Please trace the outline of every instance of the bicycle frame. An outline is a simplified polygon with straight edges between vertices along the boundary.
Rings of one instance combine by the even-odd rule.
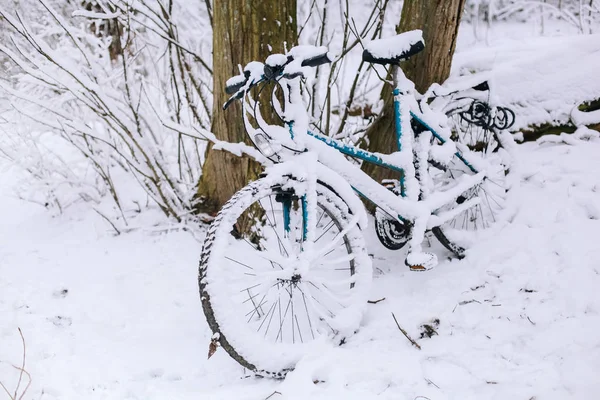
[[[403,178],[404,171],[402,167],[386,162],[380,157],[374,153],[352,146],[312,132],[308,131],[308,135],[322,141],[333,148],[348,156],[359,159],[363,161],[401,173],[400,186],[401,184],[401,195],[405,197],[404,179]],[[394,101],[394,114],[397,151],[402,151],[401,141],[402,137],[402,117],[400,113],[401,91],[397,88],[393,89]],[[410,116],[427,130],[431,132],[433,136],[443,144],[447,140],[440,136],[437,132],[431,125],[424,121],[424,117],[416,114],[411,109]],[[468,162],[458,150],[455,154],[473,173],[478,173],[477,169]]]
[[[428,179],[428,171],[422,171],[418,180],[414,164],[427,167],[431,137],[435,137],[443,146],[449,140],[449,132],[443,132],[443,128],[429,121],[426,115],[417,110],[418,106],[412,90],[412,84],[404,75],[398,67],[394,82],[394,116],[397,151],[390,154],[382,154],[367,151],[312,132],[307,129],[307,124],[298,113],[295,118],[281,117],[286,122],[289,138],[280,138],[284,130],[280,128],[274,132],[272,139],[276,139],[301,143],[308,152],[317,156],[313,159],[303,152],[292,155],[276,165],[286,165],[299,157],[304,160],[298,164],[301,169],[313,171],[304,175],[313,176],[319,175],[314,171],[326,169],[334,174],[333,180],[340,181],[338,186],[348,186],[362,197],[366,198],[391,217],[403,223],[409,223],[411,227],[411,237],[409,241],[411,252],[421,253],[421,244],[426,230],[440,225],[462,212],[478,203],[479,199],[470,199],[448,211],[436,212],[442,207],[482,181],[485,175],[481,172],[459,150],[454,150],[455,154],[475,175],[465,176],[452,188],[442,194],[436,193],[430,194],[424,180]],[[400,173],[400,197],[374,180],[355,165],[349,162],[344,155],[359,159]],[[310,198],[302,193],[303,241],[310,243],[313,220],[308,216],[316,210],[316,197]],[[292,99],[301,99],[299,77],[285,81],[284,98],[286,106],[294,107]],[[417,151],[413,152],[416,137],[410,123],[412,119],[423,127],[424,131],[419,135]],[[317,178],[311,179],[306,188],[300,189],[306,193],[316,193]],[[283,206],[285,226],[289,227],[290,204],[284,202]],[[290,176],[289,168],[281,168]],[[327,184],[331,184],[332,179],[329,175]],[[341,196],[346,202],[349,196]],[[244,100],[245,107],[251,106]],[[246,116],[245,123],[251,124]],[[357,210],[356,204],[350,209]],[[272,168],[268,173],[275,173]],[[256,109],[253,116],[257,118]]]
[[[307,130],[307,134],[311,137],[319,140],[334,149],[345,155],[400,173],[400,192],[402,197],[406,197],[405,178],[406,171],[404,167],[392,162],[386,162],[381,156],[385,156],[356,147]],[[395,129],[397,152],[413,150],[411,149],[402,149],[402,138],[403,134],[402,129],[403,123],[401,111],[402,100],[407,98],[398,87],[393,90],[394,100],[394,113]],[[410,118],[414,120],[429,132],[438,140],[443,144],[446,140],[431,123],[426,122],[426,118],[421,114],[417,114],[414,110],[410,110]],[[460,160],[475,174],[479,172],[467,159],[463,154],[458,151],[454,154]],[[379,206],[376,200],[371,199],[357,188],[353,186],[354,191],[363,197]],[[412,129],[405,134],[413,135]],[[383,189],[388,190],[378,183],[376,184]],[[397,215],[402,220],[406,219],[401,215]]]

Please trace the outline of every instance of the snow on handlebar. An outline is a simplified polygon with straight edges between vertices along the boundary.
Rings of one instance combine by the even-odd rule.
[[[256,61],[252,61],[245,66],[243,74],[235,76],[227,80],[225,90],[227,94],[233,94],[223,106],[225,111],[234,100],[241,99],[247,91],[257,84],[264,80],[264,64]]]
[[[292,79],[305,76],[301,68],[310,67],[316,67],[323,64],[332,62],[334,58],[324,45],[320,47],[310,46],[296,46],[289,51],[286,55],[282,54],[272,54],[265,60],[265,64],[255,61],[248,63],[244,69],[243,74],[235,76],[227,80],[225,91],[228,94],[232,95],[223,106],[225,110],[234,100],[241,99],[247,91],[261,82],[275,80],[280,78],[287,79]]]

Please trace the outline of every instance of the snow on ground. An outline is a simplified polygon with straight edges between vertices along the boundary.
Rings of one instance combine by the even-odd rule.
[[[516,114],[515,131],[532,125],[553,122],[566,123],[569,119],[573,108],[581,102],[598,99],[600,91],[600,80],[598,76],[600,65],[600,34],[553,37],[528,37],[526,41],[521,37],[509,35],[511,26],[516,29],[516,25],[506,25],[501,28],[506,35],[499,40],[488,45],[484,43],[473,43],[468,31],[462,30],[452,67],[452,75],[467,75],[475,73],[490,81],[493,99],[497,104],[511,107]],[[520,34],[525,35],[521,26]]]
[[[518,147],[523,185],[515,194],[519,206],[513,222],[471,249],[465,261],[447,260],[428,273],[413,273],[402,264],[405,255],[384,250],[368,230],[376,274],[371,299],[386,299],[370,306],[359,332],[344,345],[307,356],[283,382],[251,377],[221,350],[207,361],[210,333],[203,316],[197,290],[197,262],[201,245],[185,233],[154,235],[140,232],[114,237],[102,219],[90,211],[73,207],[54,219],[45,210],[11,197],[11,188],[17,179],[10,169],[0,173],[0,381],[13,390],[19,374],[8,364],[21,364],[22,349],[17,327],[21,327],[27,344],[26,369],[34,380],[24,399],[266,399],[340,399],[501,399],[597,399],[600,392],[600,245],[600,140],[569,145],[529,143]],[[438,336],[420,339],[420,325],[439,318]],[[394,312],[401,326],[422,346],[420,352],[399,332],[390,313]],[[0,399],[8,398],[0,390]]]

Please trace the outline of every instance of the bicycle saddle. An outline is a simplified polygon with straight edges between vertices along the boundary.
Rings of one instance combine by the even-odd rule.
[[[398,64],[402,61],[408,60],[412,56],[422,51],[425,47],[421,30],[413,30],[392,37],[371,41],[366,44],[363,53],[363,61],[378,64]]]

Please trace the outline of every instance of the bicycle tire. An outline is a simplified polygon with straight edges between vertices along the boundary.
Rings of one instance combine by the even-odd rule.
[[[443,246],[460,258],[464,257],[465,249],[473,243],[480,232],[491,228],[506,219],[509,192],[511,188],[511,168],[512,160],[511,151],[512,137],[503,131],[475,124],[468,120],[462,119],[460,111],[448,115],[452,133],[452,140],[489,162],[492,167],[484,181],[457,199],[459,204],[476,196],[480,197],[480,204],[461,213],[451,220],[439,227],[433,228],[432,232]],[[458,157],[454,156],[448,166],[441,167],[436,164],[435,168],[444,172],[446,178],[453,179],[464,173],[473,174]],[[458,205],[453,203],[450,207]]]
[[[251,183],[236,193],[223,207],[209,228],[203,247],[199,268],[199,285],[202,307],[213,336],[234,360],[244,367],[259,375],[282,378],[290,371],[310,347],[310,341],[304,342],[300,327],[302,321],[305,333],[309,331],[314,338],[326,335],[341,341],[357,329],[366,306],[372,274],[371,264],[360,229],[355,223],[351,227],[352,215],[346,203],[326,186],[318,185],[317,200],[321,213],[318,217],[316,233],[323,235],[313,242],[327,245],[346,229],[338,247],[319,258],[320,264],[312,262],[310,272],[294,281],[296,274],[286,281],[278,279],[271,282],[262,284],[266,289],[263,297],[262,287],[256,289],[247,284],[258,279],[244,276],[244,267],[236,269],[238,260],[234,256],[242,246],[249,255],[245,255],[244,263],[255,268],[254,275],[279,273],[274,263],[269,261],[271,269],[262,270],[254,263],[256,254],[264,250],[262,257],[274,247],[274,243],[260,242],[267,239],[267,234],[256,242],[257,247],[247,248],[247,238],[236,238],[235,227],[242,215],[253,207],[265,204],[262,200],[269,198],[272,210],[264,209],[264,217],[259,221],[255,218],[252,228],[257,232],[268,224],[271,217],[276,228],[282,220],[271,200],[277,196],[283,202],[287,201],[285,196],[295,196],[293,190],[281,188],[287,187],[285,178],[280,182],[274,182],[266,177]],[[307,317],[297,315],[291,317],[291,335],[294,336],[294,320],[302,342],[289,341],[289,328],[284,344],[284,330],[289,326],[287,316],[290,303],[293,316],[295,304],[303,306]],[[340,307],[325,317],[321,314],[318,320],[310,318],[319,313],[317,308],[327,305],[335,308],[331,300],[340,294],[336,290],[343,293],[344,297],[338,297]],[[273,342],[274,331],[270,331],[271,321],[276,313],[275,299],[272,306],[268,302],[279,296],[279,331]],[[283,291],[290,297],[282,320],[281,307],[281,295]],[[335,265],[335,271],[323,267],[328,259]],[[277,235],[276,244],[283,258],[280,245],[287,245]],[[249,289],[247,294],[240,295],[235,291],[244,286]],[[343,254],[350,259],[338,262],[330,257],[338,257]],[[288,235],[299,230],[295,225]],[[298,222],[298,218],[291,218],[290,224]],[[251,316],[245,324],[248,316],[247,308]],[[328,241],[320,242],[322,236]],[[282,269],[291,267],[278,265]],[[315,279],[316,271],[321,275]],[[333,297],[325,299],[325,294]],[[263,324],[265,329],[263,341]]]

